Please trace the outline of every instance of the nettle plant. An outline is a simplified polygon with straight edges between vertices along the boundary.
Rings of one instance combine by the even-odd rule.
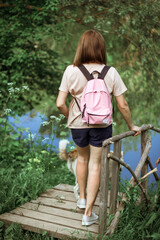
[[[43,117],[41,120],[41,124],[37,133],[29,133],[27,138],[24,140],[27,145],[28,143],[29,149],[29,153],[30,153],[27,164],[29,170],[34,168],[38,169],[43,173],[46,171],[51,171],[56,168],[59,164],[59,158],[57,152],[57,151],[54,146],[54,141],[53,143],[57,130],[58,126],[63,129],[64,133],[68,133],[64,131],[66,127],[67,128],[65,123],[63,123],[64,116],[60,114],[59,117],[54,116],[54,115],[50,116],[49,120],[47,121],[43,121]],[[48,135],[43,135],[43,130],[45,133],[45,128],[47,129]]]
[[[2,108],[0,111],[0,117],[5,117],[9,114],[13,116],[16,114],[21,114],[23,113],[25,109],[24,107],[24,103],[22,100],[22,98],[26,98],[27,99],[29,95],[29,88],[27,85],[23,84],[19,87],[18,88],[14,82],[7,82],[7,79],[6,81],[2,81],[3,83],[3,87],[1,88],[0,95],[0,103],[2,107]]]
[[[57,152],[53,145],[53,142],[57,126],[58,124],[64,130],[66,126],[63,122],[64,117],[61,114],[59,117],[51,116],[47,122],[42,117],[39,129],[36,133],[32,133],[28,127],[26,128],[12,126],[9,121],[11,116],[15,118],[17,124],[18,118],[15,114],[13,109],[9,108],[5,108],[3,114],[0,119],[0,132],[1,136],[0,143],[0,187],[1,191],[0,192],[0,213],[13,209],[19,205],[31,199],[35,199],[39,193],[43,192],[47,189],[61,182],[74,183],[74,176],[71,177],[69,172],[64,162],[60,160]],[[51,126],[51,131],[48,136],[41,134],[40,130],[48,126]],[[12,90],[11,89],[13,96],[16,92]]]
[[[15,86],[14,87],[14,83],[7,83],[6,90],[6,94],[5,98],[0,92],[0,101],[3,108],[0,112],[0,133],[1,137],[0,142],[0,146],[1,160],[5,159],[9,159],[13,157],[17,154],[17,148],[21,143],[20,138],[21,140],[21,135],[20,133],[24,130],[22,129],[17,127],[17,129],[10,125],[8,120],[9,116],[16,117],[16,113],[14,109],[18,108],[15,106],[21,107],[21,104],[20,97],[22,94],[26,96],[29,91],[29,90],[28,86],[24,85],[23,85],[19,88]]]
[[[38,168],[42,172],[46,171],[46,169],[49,169],[53,162],[55,157],[57,157],[57,153],[55,153],[53,144],[54,136],[58,134],[58,137],[65,137],[69,134],[66,129],[67,128],[66,124],[64,120],[64,116],[60,114],[59,117],[53,115],[49,117],[49,120],[44,120],[45,116],[41,117],[41,124],[37,133],[31,133],[29,128],[18,127],[13,125],[9,122],[9,117],[14,117],[16,125],[20,123],[19,117],[16,115],[18,107],[20,112],[22,112],[21,108],[21,104],[20,97],[23,93],[23,98],[27,96],[29,90],[28,86],[24,85],[20,88],[16,87],[13,83],[7,83],[7,92],[8,94],[5,100],[4,108],[1,112],[0,119],[0,135],[1,133],[0,145],[1,161],[9,162],[8,161],[14,162],[15,166],[24,167],[26,162],[28,169]],[[48,136],[44,135],[43,130],[45,133],[45,128],[48,128]],[[62,131],[59,129],[63,129]]]

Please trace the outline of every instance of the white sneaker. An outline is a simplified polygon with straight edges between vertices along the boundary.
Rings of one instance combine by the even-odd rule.
[[[94,223],[98,220],[98,217],[93,211],[90,217],[85,215],[83,215],[82,220],[82,225],[88,226]]]
[[[77,202],[77,207],[82,208],[80,209],[85,209],[86,207],[86,199],[79,199]]]

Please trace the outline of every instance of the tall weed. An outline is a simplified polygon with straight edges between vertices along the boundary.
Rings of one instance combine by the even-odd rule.
[[[140,192],[138,191],[138,187],[136,187],[128,189],[128,186],[126,189],[127,194],[129,197],[125,205],[125,207],[121,213],[120,221],[116,230],[115,233],[110,236],[104,238],[104,239],[111,240],[143,240],[160,239],[160,204],[159,200],[155,200],[155,196],[154,198],[150,198],[151,200],[149,204],[145,207],[143,207],[141,203],[137,205],[137,200],[138,200],[140,196]],[[160,184],[158,185],[159,187],[155,190],[154,191],[154,196],[160,194],[159,188]],[[152,194],[153,196],[153,190],[152,192],[151,196]]]
[[[49,143],[46,138],[42,136],[37,134],[36,136],[30,133],[28,129],[18,129],[17,131],[12,127],[8,121],[8,114],[6,118],[0,118],[0,131],[1,135],[0,162],[0,213],[4,212],[9,211],[26,202],[32,199],[36,199],[39,194],[43,192],[48,188],[51,188],[59,183],[63,183],[74,184],[75,178],[69,171],[66,166],[66,163],[60,160],[57,153],[54,151],[53,144],[54,128],[53,119],[59,123],[61,119],[52,116],[51,122],[52,126],[51,142]],[[24,137],[24,133],[28,133],[27,137]]]
[[[5,110],[4,116],[0,118],[0,135],[1,133],[0,145],[0,214],[11,210],[33,199],[36,199],[40,193],[44,192],[47,188],[51,188],[60,183],[74,184],[75,178],[68,170],[65,163],[59,159],[58,155],[54,150],[53,145],[53,136],[56,130],[54,125],[60,127],[62,119],[52,116],[49,122],[42,122],[41,128],[45,125],[51,125],[51,142],[49,143],[47,139],[37,133],[35,136],[26,129],[21,128],[15,129],[8,123],[9,110]],[[160,200],[154,201],[145,209],[140,205],[137,205],[137,201],[140,196],[139,187],[131,188],[127,182],[126,182],[120,186],[120,190],[126,194],[128,200],[127,201],[125,207],[121,213],[119,224],[114,234],[110,236],[103,236],[102,239],[115,240],[137,240],[160,239]],[[16,224],[11,224],[7,230],[4,230],[4,224],[0,221],[0,239],[11,240],[18,240],[22,239],[27,240],[38,240],[42,239],[47,240],[52,240],[53,238],[47,236],[47,233],[37,234],[22,230],[20,226]],[[157,192],[151,192],[152,199],[155,199],[155,195],[160,196],[160,186],[159,184]],[[62,131],[60,136],[65,137],[65,131]],[[24,133],[29,134],[24,138]],[[112,216],[109,216],[109,221],[111,220]],[[63,123],[63,130],[65,127]]]

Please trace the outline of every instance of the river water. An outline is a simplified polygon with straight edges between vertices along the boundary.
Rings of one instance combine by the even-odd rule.
[[[134,171],[140,159],[141,150],[140,141],[140,136],[136,136],[137,140],[133,148],[132,139],[135,137],[129,137],[131,138],[122,140],[122,144],[123,156],[125,163],[127,163]],[[16,130],[18,126],[19,127],[27,128],[31,129],[29,130],[33,136],[37,134],[41,126],[42,129],[42,122],[43,122],[48,119],[39,113],[34,114],[34,118],[31,113],[28,113],[19,118],[19,123],[15,123],[15,118],[9,117],[9,121]],[[156,161],[160,155],[160,135],[159,133],[155,133],[151,130],[151,134],[152,146],[149,155],[150,159],[154,168],[155,166],[156,168],[155,163]],[[130,173],[127,169],[123,167],[121,174],[121,178],[125,180],[132,178]],[[56,152],[58,152],[58,146],[60,138],[56,137],[54,133],[53,147]],[[155,183],[155,179],[152,173],[149,177],[149,183]],[[43,135],[51,140],[51,136],[47,133],[44,131]],[[160,178],[160,164],[159,164],[157,173]],[[73,139],[69,133],[69,137],[66,137],[69,141]],[[24,133],[24,137],[28,137],[28,133]],[[127,145],[128,147],[125,146]]]

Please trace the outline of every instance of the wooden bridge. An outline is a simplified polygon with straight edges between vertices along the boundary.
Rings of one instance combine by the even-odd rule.
[[[144,125],[140,128],[142,129],[141,138],[141,158],[134,173],[132,170],[127,164],[120,160],[121,146],[121,140],[124,138],[135,135],[133,131],[129,131],[111,138],[104,141],[103,146],[101,170],[101,177],[100,190],[95,203],[93,210],[95,213],[99,214],[99,222],[88,227],[82,226],[81,222],[83,211],[76,206],[76,200],[73,191],[73,186],[61,184],[52,189],[48,189],[45,193],[41,194],[38,198],[21,206],[10,212],[0,215],[0,220],[5,222],[6,226],[12,223],[19,223],[23,229],[39,233],[47,232],[48,235],[61,239],[93,239],[97,238],[101,239],[101,236],[113,233],[118,223],[118,220],[120,216],[120,211],[124,208],[125,195],[118,192],[120,163],[131,172],[132,176],[130,183],[132,187],[137,183],[141,190],[141,200],[145,205],[149,201],[147,192],[148,184],[147,180],[148,170],[148,164],[158,182],[159,179],[150,161],[148,156],[151,146],[151,140],[148,134],[148,130],[153,130],[160,133],[160,130],[151,125]],[[110,191],[108,186],[109,178],[109,163],[110,159],[114,160],[112,170],[111,187]],[[107,226],[107,218],[108,214],[115,214],[110,226]],[[114,150],[112,155],[110,152],[110,145],[114,143]],[[144,178],[142,183],[138,178],[141,172],[141,179]],[[120,195],[121,201],[118,200]]]

